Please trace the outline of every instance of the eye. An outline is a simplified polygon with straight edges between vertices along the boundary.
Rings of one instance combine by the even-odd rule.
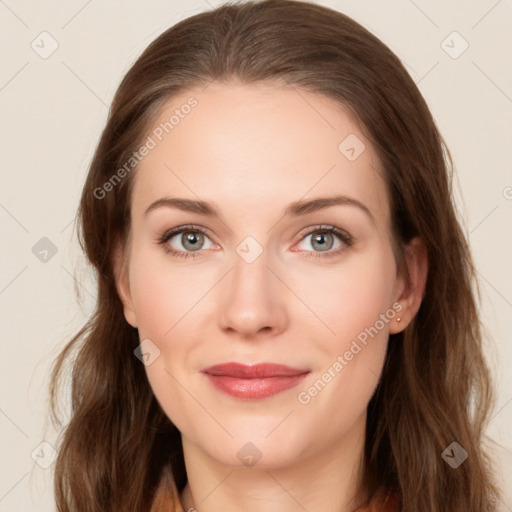
[[[353,245],[353,237],[346,232],[334,226],[318,226],[305,234],[301,240],[302,243],[310,237],[312,237],[310,243],[313,248],[319,250],[310,251],[306,250],[309,254],[305,257],[332,257],[337,255],[344,251],[348,248]],[[335,249],[331,250],[336,242],[336,238],[338,239],[338,243]]]
[[[205,231],[198,227],[189,225],[187,226],[181,226],[165,232],[158,241],[159,244],[164,245],[167,252],[171,253],[175,256],[184,258],[191,257],[196,257],[193,253],[205,248],[204,245],[205,239],[209,239]],[[177,240],[173,241],[174,237]]]
[[[204,248],[205,240],[210,240],[211,245],[207,249],[214,245],[209,238],[205,230],[197,226],[189,225],[174,228],[163,233],[157,242],[164,246],[166,251],[174,256],[181,258],[197,257]],[[309,253],[306,257],[320,257],[324,258],[336,256],[346,250],[353,245],[353,237],[346,232],[334,226],[316,226],[303,235],[301,242],[302,243],[309,237],[313,236],[310,243],[314,250],[310,251],[306,249],[304,252]],[[334,250],[332,250],[335,243],[338,238],[338,244]]]

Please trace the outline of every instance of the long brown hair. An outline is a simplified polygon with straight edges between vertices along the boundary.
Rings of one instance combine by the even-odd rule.
[[[484,432],[493,402],[493,389],[482,349],[482,328],[478,315],[475,271],[465,236],[452,202],[452,159],[421,94],[399,59],[377,38],[344,14],[315,4],[291,0],[263,0],[222,6],[186,19],[171,27],[148,46],[120,83],[87,177],[77,215],[80,245],[97,272],[98,298],[95,313],[55,359],[50,390],[52,422],[62,427],[57,414],[57,396],[66,362],[70,364],[72,389],[71,418],[63,431],[55,468],[55,496],[59,512],[140,511],[158,510],[169,477],[180,491],[187,483],[180,434],[163,412],[152,393],[143,366],[133,353],[140,342],[137,331],[126,322],[115,284],[113,253],[116,242],[125,243],[130,230],[130,198],[135,169],[102,196],[97,192],[126,163],[142,141],[163,104],[179,92],[211,82],[235,79],[245,83],[274,80],[337,100],[351,111],[377,152],[383,167],[391,207],[395,251],[400,270],[404,271],[403,245],[416,236],[423,238],[428,250],[429,270],[424,299],[415,318],[405,331],[391,336],[381,380],[369,404],[364,457],[364,481],[370,497],[383,489],[394,489],[401,497],[403,510],[418,512],[494,511],[498,492],[484,442]],[[466,460],[456,469],[444,460],[441,453],[455,441],[469,454]]]

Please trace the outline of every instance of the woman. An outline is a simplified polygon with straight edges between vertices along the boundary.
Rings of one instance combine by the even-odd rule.
[[[98,301],[95,314],[58,357],[52,377],[52,412],[64,363],[76,349],[72,380],[72,417],[64,432],[55,471],[56,500],[60,511],[287,510],[456,512],[496,510],[497,493],[482,438],[492,401],[492,389],[481,346],[481,333],[473,289],[475,270],[451,200],[451,159],[422,96],[396,56],[378,39],[345,15],[321,6],[289,0],[270,0],[225,6],[186,19],[162,34],[145,50],[120,84],[83,190],[79,213],[81,245],[98,273]]]

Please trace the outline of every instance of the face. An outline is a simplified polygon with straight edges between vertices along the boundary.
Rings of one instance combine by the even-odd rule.
[[[137,168],[131,202],[131,238],[127,254],[127,266],[118,286],[128,322],[137,328],[148,356],[145,369],[156,398],[184,438],[208,456],[224,464],[242,466],[242,446],[269,467],[282,465],[329,449],[364,423],[366,409],[382,370],[389,333],[400,330],[396,320],[403,305],[397,304],[404,289],[392,251],[389,202],[377,156],[368,140],[342,106],[323,96],[270,83],[251,85],[213,83],[204,90],[193,89],[171,99],[148,134],[154,143]],[[214,376],[203,369],[232,361],[246,365],[272,363],[296,369],[292,377],[283,373],[237,376],[224,367]],[[207,203],[216,215],[196,205],[197,200]]]

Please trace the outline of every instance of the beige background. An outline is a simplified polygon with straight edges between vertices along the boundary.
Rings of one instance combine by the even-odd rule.
[[[167,27],[190,15],[220,4],[211,0],[155,0],[144,2],[83,0],[32,2],[21,0],[0,0],[0,67],[1,153],[0,221],[2,241],[0,272],[0,305],[2,332],[0,387],[0,511],[54,511],[51,476],[56,433],[45,427],[49,367],[57,352],[82,323],[94,305],[95,286],[83,264],[74,236],[72,223],[88,164],[106,118],[109,103],[120,79],[143,48]],[[486,347],[498,387],[497,405],[488,433],[503,446],[494,455],[504,482],[512,484],[512,371],[512,346],[509,333],[512,327],[512,239],[511,232],[512,204],[512,71],[510,60],[512,45],[512,4],[510,0],[451,1],[400,0],[330,1],[317,2],[347,13],[382,39],[403,61],[425,97],[453,155],[458,175],[457,196],[481,280],[483,318],[493,341]],[[512,495],[508,484],[501,509],[512,511]],[[74,296],[75,285],[84,297],[80,306]]]

